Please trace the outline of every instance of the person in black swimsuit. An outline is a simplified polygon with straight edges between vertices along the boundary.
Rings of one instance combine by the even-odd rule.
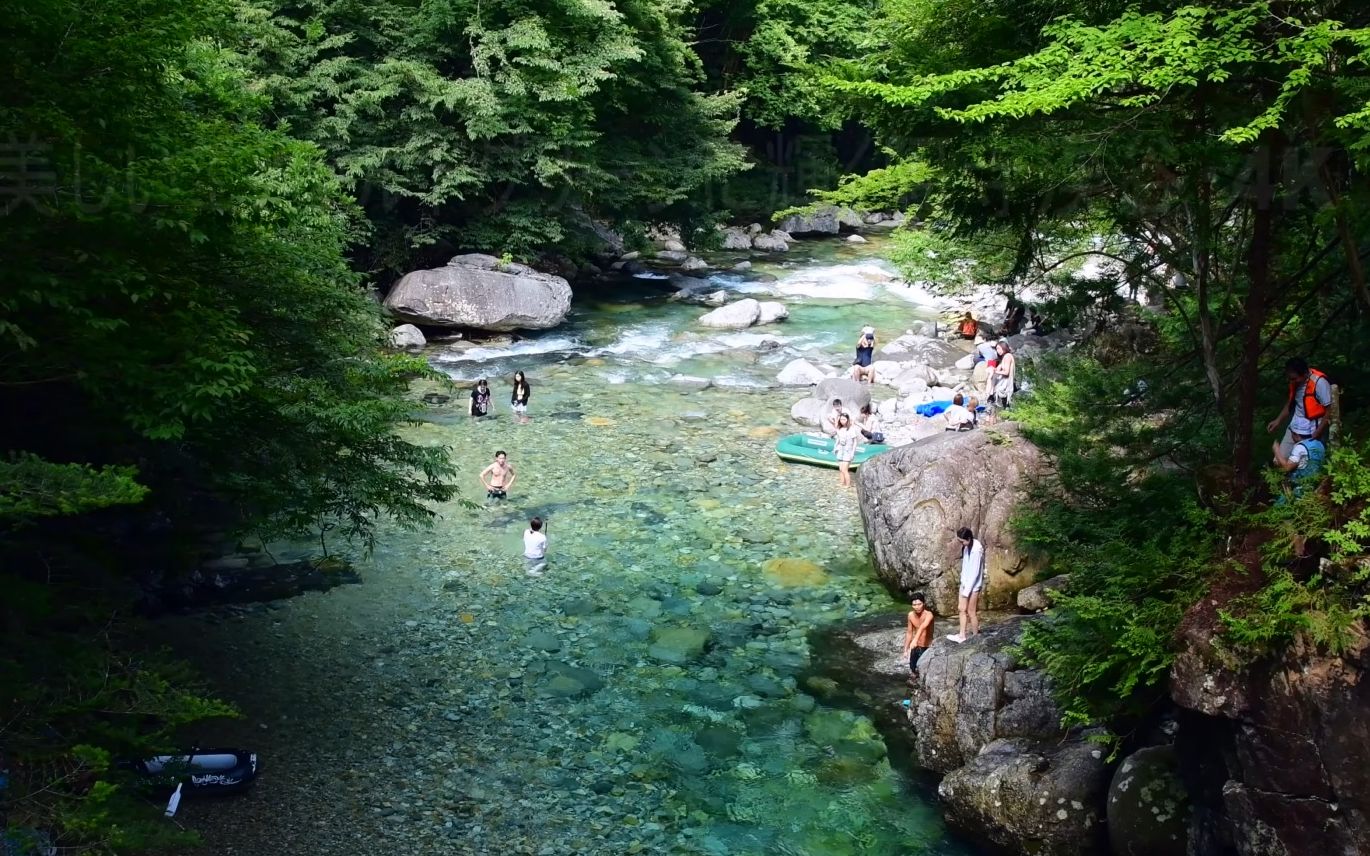
[[[856,345],[856,357],[853,363],[851,374],[852,379],[858,381],[865,380],[871,382],[875,382],[875,375],[873,367],[873,357],[875,345],[875,328],[867,326],[863,329]]]
[[[487,381],[482,377],[472,390],[470,399],[469,414],[474,417],[482,417],[488,414],[490,408],[491,394]]]

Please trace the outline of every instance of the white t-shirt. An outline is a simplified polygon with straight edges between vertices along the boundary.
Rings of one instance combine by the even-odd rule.
[[[1316,434],[1318,420],[1312,420],[1307,418],[1305,410],[1305,402],[1306,382],[1295,385],[1294,406],[1289,428],[1291,432],[1310,436]],[[1324,377],[1317,377],[1314,388],[1314,398],[1325,407],[1329,406],[1332,400],[1329,381]]]
[[[944,412],[948,426],[954,428],[961,425],[974,422],[974,417],[967,408],[961,405],[951,404]]]
[[[1309,454],[1307,449],[1303,443],[1298,443],[1293,446],[1287,460],[1296,464],[1295,472],[1302,471],[1306,469],[1309,459]]]
[[[984,577],[985,561],[983,544],[977,539],[973,539],[969,548],[963,548],[961,568],[959,595],[966,598],[971,594],[982,590],[984,585]]]
[[[547,540],[546,536],[541,532],[535,532],[530,529],[525,531],[523,538],[524,540],[524,554],[525,558],[534,559],[541,559],[545,557]]]

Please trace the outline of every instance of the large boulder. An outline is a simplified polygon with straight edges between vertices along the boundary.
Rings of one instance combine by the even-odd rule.
[[[413,271],[399,280],[385,299],[385,305],[393,315],[406,321],[427,326],[502,331],[552,328],[562,323],[570,309],[571,289],[565,278],[539,272],[522,264],[504,263],[493,255],[467,254],[454,257],[442,268]]]
[[[720,230],[721,245],[724,250],[750,250],[752,246],[752,234],[746,229],[739,227],[728,227]]]
[[[1228,649],[1218,643],[1223,613],[1261,583],[1254,576],[1222,580],[1184,616],[1178,635],[1178,653],[1170,675],[1170,697],[1184,709],[1176,746],[1186,781],[1210,783],[1192,794],[1195,803],[1190,832],[1192,847],[1247,856],[1274,854],[1370,854],[1370,695],[1370,622],[1359,620],[1349,627],[1349,644],[1340,655],[1329,654],[1311,640],[1298,638],[1274,655],[1239,669],[1233,667]]]
[[[427,340],[419,328],[411,324],[402,324],[392,329],[390,336],[391,346],[398,349],[417,349],[426,346]]]
[[[784,304],[773,301],[764,301],[759,304],[759,314],[756,324],[763,325],[774,323],[785,320],[789,317],[789,310]]]
[[[848,207],[842,207],[837,209],[836,216],[839,226],[843,228],[852,229],[858,229],[865,225],[863,216],[858,212]]]
[[[907,333],[896,338],[882,346],[879,350],[880,355],[889,359],[903,361],[918,361],[939,368],[951,368],[967,353],[964,349],[946,341],[919,333]]]
[[[827,377],[823,370],[806,360],[802,359],[795,359],[786,365],[777,375],[777,381],[783,385],[792,386],[811,386],[821,383]]]
[[[1019,434],[1016,423],[1003,423],[990,430],[948,433],[877,456],[859,468],[856,485],[865,531],[874,553],[878,575],[885,584],[906,594],[919,590],[926,592],[935,610],[947,615],[956,611],[960,553],[951,533],[963,526],[971,528],[985,545],[987,556],[986,598],[990,604],[1004,604],[1014,592],[1034,582],[1035,565],[1021,553],[1008,527],[1010,515],[1025,501],[1029,484],[1045,474],[1045,462],[1039,450]]]
[[[787,217],[778,224],[777,229],[792,235],[805,235],[822,234],[835,235],[839,233],[840,227],[838,216],[838,209],[834,206],[823,206],[808,214],[797,214]]]
[[[726,305],[706,314],[699,319],[701,326],[724,329],[744,329],[757,323],[761,313],[761,304],[753,298],[745,298],[730,304]]]
[[[1188,795],[1179,775],[1178,760],[1172,744],[1143,748],[1124,759],[1114,774],[1109,788],[1106,809],[1107,824],[1113,856],[1184,856],[1187,850],[1189,809]]]
[[[830,402],[835,399],[841,400],[845,408],[855,412],[865,405],[871,403],[871,390],[870,385],[846,378],[829,378],[820,382],[817,386],[812,397],[816,398],[824,402]]]
[[[785,236],[778,234],[774,232],[754,235],[752,242],[752,248],[758,251],[767,252],[786,252],[789,248],[789,242]]]
[[[791,409],[791,418],[801,425],[808,427],[819,427],[824,412],[828,409],[828,402],[814,398],[805,398],[795,403]]]
[[[1102,829],[1103,800],[1108,783],[1108,767],[1101,747],[1091,742],[1087,733],[1061,729],[1061,711],[1052,698],[1049,682],[1041,672],[1022,667],[1010,652],[1028,619],[1020,617],[983,627],[979,635],[960,645],[939,637],[919,663],[919,679],[913,690],[908,717],[914,733],[914,761],[921,766],[946,775],[938,788],[949,820],[967,832],[1007,849],[1047,854],[1077,854],[1095,851]]]

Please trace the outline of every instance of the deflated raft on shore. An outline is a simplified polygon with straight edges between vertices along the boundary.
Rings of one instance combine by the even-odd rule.
[[[810,464],[832,468],[837,468],[838,462],[833,452],[834,444],[833,438],[821,435],[801,434],[783,436],[776,444],[776,452],[781,459],[792,462]],[[867,460],[888,449],[887,445],[872,444],[857,446],[850,468],[854,469]]]

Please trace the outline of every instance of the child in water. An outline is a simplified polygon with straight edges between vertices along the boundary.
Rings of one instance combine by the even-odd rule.
[[[544,523],[540,517],[533,517],[529,522],[529,526],[523,536],[526,573],[531,576],[540,576],[546,566],[546,559],[547,537],[542,531]]]

